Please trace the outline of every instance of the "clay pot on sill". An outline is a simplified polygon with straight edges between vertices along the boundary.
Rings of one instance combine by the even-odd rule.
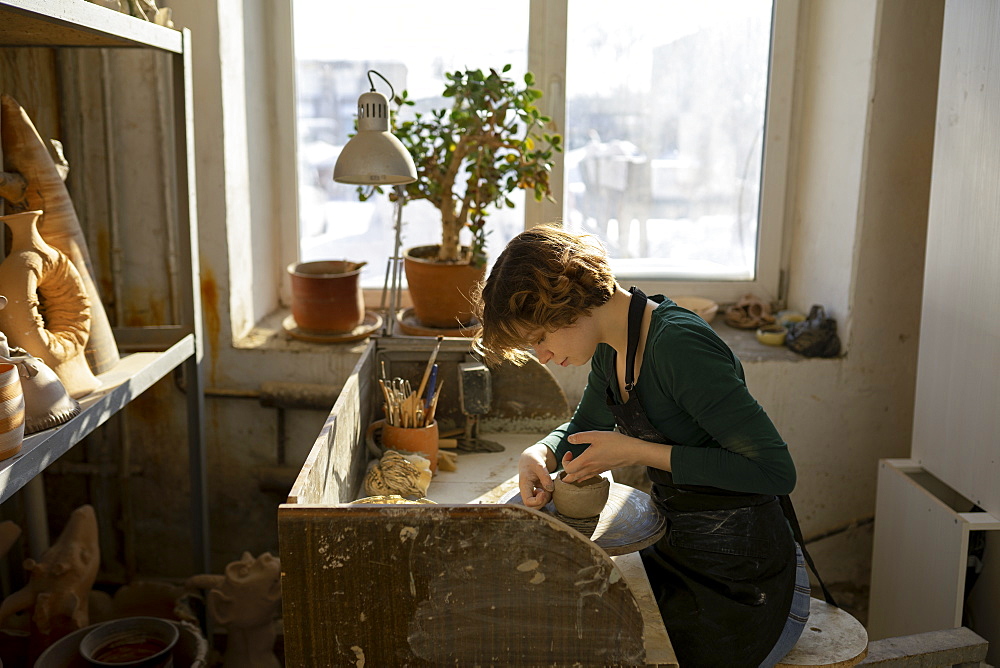
[[[466,263],[441,263],[436,261],[438,245],[409,248],[404,254],[404,268],[415,317],[418,322],[426,327],[452,329],[475,324],[471,296],[473,289],[485,275],[486,269],[485,264],[479,267]]]
[[[292,300],[291,309],[295,322],[303,331],[324,334],[351,332],[365,320],[364,303],[360,285],[361,270],[366,263],[343,260],[324,260],[290,264],[287,269],[290,276]]]

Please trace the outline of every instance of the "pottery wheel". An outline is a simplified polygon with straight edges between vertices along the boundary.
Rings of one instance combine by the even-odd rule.
[[[557,512],[551,501],[541,510],[575,529],[590,539],[612,556],[638,551],[656,542],[665,532],[665,520],[652,503],[648,494],[629,486],[612,482],[608,500],[600,515],[593,518],[577,519],[569,518]],[[499,503],[523,504],[519,490],[515,488],[501,498]]]

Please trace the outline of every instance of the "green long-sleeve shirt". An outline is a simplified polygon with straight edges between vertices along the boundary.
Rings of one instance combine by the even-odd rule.
[[[653,313],[636,385],[641,405],[652,426],[676,444],[671,455],[673,480],[676,484],[705,485],[740,492],[783,495],[791,492],[796,481],[795,469],[786,445],[767,415],[747,389],[742,365],[737,357],[702,318],[666,299]],[[621,402],[614,371],[615,350],[602,342],[592,358],[588,384],[571,421],[557,428],[541,441],[554,451],[558,463],[566,451],[582,452],[587,446],[568,444],[566,437],[581,431],[614,429],[615,421],[604,397],[611,383],[616,401]]]

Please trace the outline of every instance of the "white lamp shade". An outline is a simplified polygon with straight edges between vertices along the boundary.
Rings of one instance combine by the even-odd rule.
[[[410,154],[400,141],[388,131],[389,123],[388,103],[384,95],[376,92],[371,92],[360,95],[358,106],[358,133],[343,147],[335,166],[333,178],[335,182],[362,185],[402,185],[416,181],[416,169]]]

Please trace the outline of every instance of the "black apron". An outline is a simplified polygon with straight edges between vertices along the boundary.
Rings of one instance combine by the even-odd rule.
[[[647,471],[652,483],[652,500],[667,521],[667,533],[657,543],[640,554],[681,668],[758,666],[774,647],[786,622],[794,590],[796,560],[795,543],[779,499],[775,495],[749,494],[708,487],[674,484],[671,473],[650,467]],[[639,402],[638,389],[634,383],[634,364],[647,297],[634,287],[629,311],[625,385],[630,398],[623,404],[615,400],[616,371],[606,394],[620,433],[654,443],[675,444],[652,427]]]

